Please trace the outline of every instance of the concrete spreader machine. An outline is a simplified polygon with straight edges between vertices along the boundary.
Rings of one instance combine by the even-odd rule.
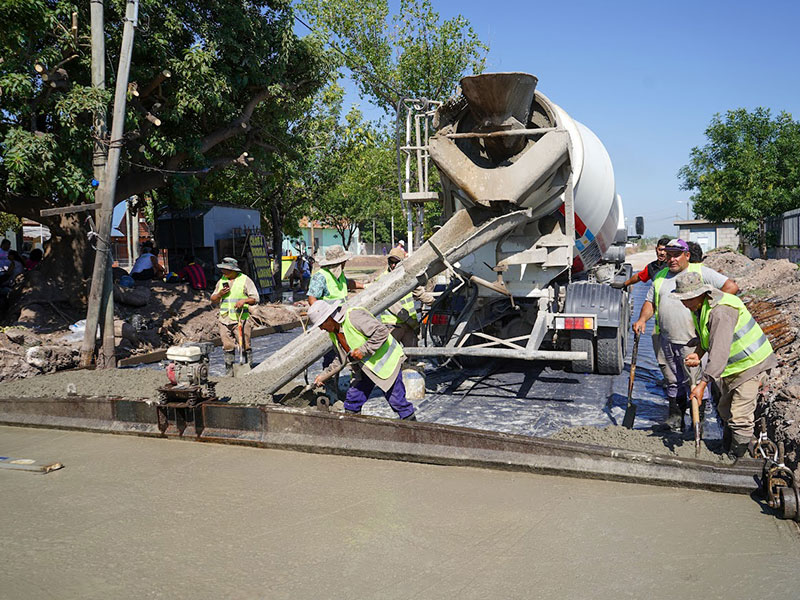
[[[463,96],[438,107],[433,116],[435,134],[415,143],[420,174],[429,158],[439,171],[445,220],[441,228],[396,268],[356,296],[358,305],[378,313],[421,285],[439,276],[445,289],[431,308],[422,347],[406,349],[407,355],[453,357],[457,360],[482,357],[570,362],[573,370],[614,374],[622,370],[630,311],[629,295],[606,284],[615,278],[628,278],[631,268],[623,263],[626,228],[609,158],[598,138],[535,89],[537,78],[519,72],[466,77],[462,82]],[[771,497],[785,499],[784,517],[800,519],[797,486],[781,488],[767,460],[741,461],[734,465],[430,423],[350,416],[311,407],[293,408],[272,403],[269,398],[330,349],[327,334],[316,329],[298,337],[247,375],[264,394],[263,405],[235,405],[204,396],[200,402],[170,411],[153,399],[81,397],[7,399],[0,401],[0,424],[67,428],[238,444],[449,465],[463,465],[716,490],[751,494],[760,484],[771,489]],[[421,179],[418,198],[428,198],[427,183]]]

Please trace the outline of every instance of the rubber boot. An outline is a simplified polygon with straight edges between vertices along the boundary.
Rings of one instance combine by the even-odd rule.
[[[402,418],[402,420],[413,421],[417,421],[417,419],[415,413],[411,413],[411,414],[407,416]]]
[[[252,368],[253,366],[252,353],[252,349],[245,350],[244,355],[244,356],[246,364]]]
[[[232,377],[234,371],[235,351],[224,351],[225,376]]]
[[[343,413],[350,416],[354,416],[359,415],[362,413],[359,411],[355,411],[347,409],[345,409]]]
[[[680,431],[684,432],[686,428],[686,422],[685,417],[687,409],[688,403],[688,399],[686,393],[677,398],[677,405],[680,412]],[[690,415],[690,422],[691,420],[691,413]]]
[[[728,454],[730,458],[737,459],[745,457],[749,457],[749,452],[751,445],[751,436],[741,436],[735,433],[732,433],[732,440],[730,450]]]
[[[665,422],[665,426],[672,431],[681,431],[682,415],[676,398],[668,398],[669,408],[668,416]]]
[[[731,452],[732,438],[732,431],[726,424],[723,429],[722,442],[722,451],[727,454]]]

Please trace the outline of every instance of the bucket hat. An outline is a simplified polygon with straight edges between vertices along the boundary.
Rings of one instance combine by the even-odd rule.
[[[319,262],[319,266],[322,267],[330,266],[342,263],[352,258],[353,254],[344,250],[344,248],[340,245],[335,245],[326,249],[325,254],[325,258]]]
[[[310,326],[309,330],[313,330],[321,325],[339,309],[340,304],[335,302],[329,302],[322,300],[318,300],[311,305],[307,314]]]
[[[687,300],[695,298],[707,292],[711,292],[714,288],[709,284],[704,283],[700,273],[689,271],[683,271],[676,276],[675,281],[675,288],[672,292],[677,300]]]
[[[401,262],[405,258],[405,254],[403,250],[399,248],[394,248],[389,252],[388,257],[390,259],[395,259]]]
[[[222,259],[221,263],[217,264],[217,268],[224,270],[228,270],[232,271],[241,272],[241,270],[236,259],[231,257],[226,257]]]

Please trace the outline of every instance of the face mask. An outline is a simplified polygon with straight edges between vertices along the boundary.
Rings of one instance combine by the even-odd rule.
[[[334,277],[337,278],[342,274],[343,270],[343,264],[339,264],[329,267],[329,270]]]

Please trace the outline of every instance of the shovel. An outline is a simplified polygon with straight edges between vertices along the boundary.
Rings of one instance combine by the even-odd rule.
[[[314,382],[311,382],[300,390],[297,394],[295,394],[290,397],[285,399],[284,402],[298,398],[302,396],[311,390],[316,386]],[[325,376],[323,380],[319,384],[323,384],[341,372],[348,363],[342,363],[340,366]]]
[[[695,458],[699,457],[701,448],[701,429],[699,417],[699,405],[697,397],[691,394],[691,411],[694,430],[695,450]]]
[[[634,344],[632,353],[629,382],[628,386],[627,405],[623,421],[623,426],[629,429],[633,428],[637,407],[632,401],[632,396],[634,384],[635,371],[638,352],[638,348],[640,337],[640,333],[636,331],[634,338]]]

